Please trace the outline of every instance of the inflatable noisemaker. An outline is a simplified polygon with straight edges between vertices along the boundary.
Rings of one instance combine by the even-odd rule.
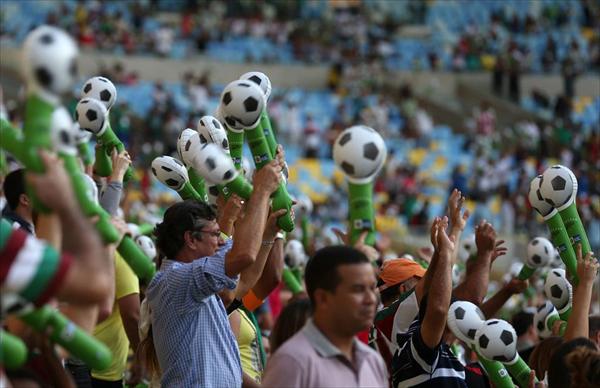
[[[248,200],[252,192],[252,186],[245,178],[235,167],[231,159],[220,147],[212,143],[208,143],[200,147],[192,161],[192,167],[210,183],[218,185],[220,191],[227,197],[234,193],[244,200]]]
[[[539,337],[543,339],[547,338],[553,335],[552,330],[553,326],[556,321],[561,321],[559,332],[560,336],[563,336],[567,326],[567,322],[561,320],[557,311],[553,304],[549,301],[547,301],[538,307],[534,315],[533,323],[537,330]]]
[[[111,363],[112,355],[109,349],[102,343],[84,331],[57,310],[48,306],[44,306],[29,312],[25,312],[18,317],[37,331],[48,335],[51,341],[57,343],[68,351],[72,355],[80,359],[88,365],[91,369],[98,370],[102,370],[108,368]]]
[[[552,260],[552,256],[554,252],[554,247],[550,241],[542,237],[537,237],[530,241],[527,247],[527,258],[517,277],[520,280],[525,280],[530,278],[535,272],[537,268],[541,268],[547,266]]]
[[[478,360],[495,387],[502,388],[510,388],[514,387],[511,377],[501,362],[492,360],[488,360],[480,355],[475,344],[475,335],[477,331],[485,322],[485,318],[481,310],[475,305],[469,302],[463,301],[457,301],[450,305],[447,322],[449,328],[455,336],[469,346],[478,356]]]
[[[297,199],[300,216],[301,230],[301,238],[302,244],[305,250],[309,250],[310,238],[309,234],[310,218],[310,214],[312,213],[313,205],[312,201],[309,197],[305,195],[300,195]]]
[[[562,321],[567,321],[571,313],[573,293],[571,284],[566,277],[566,273],[564,269],[552,269],[548,274],[544,286],[544,292],[547,298],[556,308]]]
[[[270,79],[262,72],[252,71],[244,74],[238,79],[242,80],[251,81],[259,86],[265,97],[265,105],[261,113],[260,120],[260,124],[264,132],[264,135],[272,155],[276,155],[277,146],[277,142],[273,132],[271,123],[267,111],[266,103],[267,103],[271,94],[272,87]]]
[[[260,113],[264,110],[265,100],[262,90],[253,82],[236,80],[226,86],[221,97],[221,107],[227,125],[231,128],[244,129],[256,168],[259,169],[270,162],[274,157],[265,138],[263,129],[260,125]],[[272,210],[287,209],[286,213],[278,218],[277,222],[279,227],[286,232],[291,232],[294,228],[294,221],[292,217],[292,201],[283,181],[272,195]]]
[[[282,279],[288,289],[295,295],[303,291],[303,287],[290,268],[285,265],[282,274]]]
[[[546,201],[542,195],[541,190],[542,174],[531,180],[528,196],[529,201],[531,205],[543,218],[550,232],[552,243],[557,249],[561,259],[565,265],[572,279],[577,283],[577,262],[576,255],[565,226],[561,217],[557,210],[551,204]]]
[[[540,183],[540,191],[545,200],[557,209],[562,219],[573,247],[577,244],[581,244],[583,257],[592,250],[591,249],[588,238],[576,208],[576,199],[578,187],[577,179],[571,170],[566,167],[559,165],[555,165],[545,170]],[[568,270],[571,267],[567,266]]]
[[[152,260],[157,256],[157,250],[153,240],[148,236],[144,235],[140,235],[135,238],[136,243],[145,254],[148,257]]]
[[[492,319],[484,322],[482,326],[476,331],[475,338],[475,342],[479,353],[485,358],[492,361],[498,361],[504,364],[506,368],[520,387],[528,387],[531,369],[521,358],[516,350],[517,336],[513,327],[507,321],[496,319]]]
[[[21,339],[1,329],[0,330],[0,364],[9,370],[18,368],[24,364],[27,359],[28,351],[26,346]]]
[[[204,178],[195,171],[191,166],[191,161],[200,144],[198,133],[188,127],[180,133],[177,143],[177,149],[180,160],[183,162],[187,169],[189,180],[191,185],[200,196],[206,203],[208,200],[208,196]]]
[[[183,200],[192,199],[203,201],[204,199],[194,190],[189,181],[187,170],[181,161],[169,156],[162,156],[154,159],[151,165],[151,170],[153,174],[161,183],[177,192]]]
[[[5,153],[0,149],[0,175],[5,175],[7,172],[7,162]]]
[[[229,145],[230,149],[230,155],[237,170],[241,170],[242,168],[243,151],[244,137],[244,132],[243,128],[239,129],[231,126],[225,119],[222,107],[223,106],[219,105],[215,113],[215,117],[223,124],[224,123],[226,130]],[[230,123],[235,124],[235,120]]]
[[[348,179],[349,195],[350,242],[354,244],[365,229],[369,232],[365,242],[369,245],[375,245],[375,220],[373,202],[373,181],[385,162],[387,154],[386,146],[381,136],[374,129],[361,125],[346,128],[335,140],[333,151],[333,157],[336,164],[344,172]]]
[[[23,148],[23,139],[19,130],[12,126],[10,122],[0,117],[0,147],[22,163],[27,169],[27,162]],[[40,165],[43,169],[43,164],[38,154],[34,160],[35,164]]]
[[[81,130],[77,121],[73,124],[76,128],[76,134],[77,132],[76,140],[77,148],[79,157],[82,159],[84,166],[94,165],[94,158],[91,151],[89,147],[89,142],[91,139],[91,132]]]
[[[30,32],[24,41],[22,66],[26,83],[27,94],[23,130],[24,145],[22,150],[24,163],[29,170],[40,173],[44,170],[43,164],[34,162],[38,157],[39,149],[51,149],[50,126],[54,110],[60,106],[60,96],[69,91],[76,80],[77,74],[77,63],[78,49],[73,39],[65,31],[44,24]],[[28,188],[29,194],[35,208],[40,211],[48,211]],[[52,58],[51,62],[47,58]]]

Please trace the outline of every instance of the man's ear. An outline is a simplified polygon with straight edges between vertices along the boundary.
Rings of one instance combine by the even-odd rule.
[[[31,204],[28,195],[24,194],[20,194],[19,197],[19,205],[21,205],[25,207],[29,207]]]
[[[331,294],[327,291],[323,289],[316,289],[314,293],[315,306],[314,307],[315,309],[322,308],[328,309],[328,305],[330,300]]]
[[[190,248],[195,249],[197,242],[196,238],[194,238],[193,233],[194,232],[189,231],[185,231],[183,236],[184,240],[184,244],[185,246]]]

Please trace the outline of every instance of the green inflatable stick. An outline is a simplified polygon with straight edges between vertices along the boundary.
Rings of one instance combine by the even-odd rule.
[[[576,207],[575,200],[573,202],[557,209],[564,224],[572,246],[574,247],[578,244],[581,244],[582,248],[582,256],[585,257],[585,255],[591,251],[591,249],[588,238]]]
[[[208,196],[207,192],[204,178],[200,175],[191,167],[187,169],[190,183],[194,189],[202,199],[203,202],[208,202]]]
[[[302,281],[302,269],[299,267],[295,267],[291,269],[291,270],[295,277],[298,282],[301,283]]]
[[[488,360],[480,355],[474,348],[472,348],[478,356],[478,361],[481,366],[484,370],[494,387],[499,388],[514,388],[515,386],[508,372],[502,363],[495,361]]]
[[[110,350],[102,343],[84,331],[63,315],[58,311],[46,305],[38,309],[22,314],[19,318],[37,331],[48,335],[51,340],[66,349],[74,356],[80,359],[93,369],[98,370],[103,370],[110,366],[112,357]]]
[[[556,321],[560,321],[561,322],[559,328],[559,335],[563,337],[567,327],[567,323],[566,321],[561,319],[560,316],[555,313],[547,316],[545,321],[544,324],[548,330],[552,331],[552,329]],[[570,310],[569,308],[569,316],[570,314],[571,308]]]
[[[98,140],[102,145],[106,154],[109,156],[115,148],[119,154],[125,150],[124,145],[114,132],[107,118],[106,126],[96,135]],[[130,165],[124,177],[124,182],[129,181],[133,176],[133,171]],[[99,176],[109,176],[112,172],[112,159],[111,161],[110,172],[106,175],[102,175],[108,172],[104,165],[100,174],[99,170]]]
[[[145,223],[139,225],[139,234],[142,235],[151,235],[153,232],[155,227],[151,224]]]
[[[309,250],[309,219],[308,215],[304,214],[301,219],[302,243],[303,246],[306,252]]]
[[[264,135],[267,142],[272,155],[276,154],[277,147],[277,143],[276,139],[272,130],[272,126],[267,112],[266,105],[261,114],[260,121],[260,125],[263,129]]]
[[[4,366],[9,370],[21,367],[27,360],[28,351],[26,346],[21,339],[1,329],[0,330],[0,365]]]
[[[245,200],[249,199],[252,193],[253,188],[251,184],[247,181],[245,177],[240,173],[231,181],[225,184],[220,184],[216,186],[222,194],[223,194],[225,198],[229,198],[232,194],[236,194],[241,198]]]
[[[355,243],[363,232],[367,229],[368,233],[364,243],[373,246],[375,243],[375,222],[374,209],[372,200],[373,194],[373,181],[365,183],[354,183],[348,180],[349,200],[350,241],[351,245]]]
[[[112,162],[111,157],[107,151],[106,147],[99,142],[97,147],[95,149],[95,158],[94,171],[96,175],[103,177],[109,177],[112,173]]]
[[[7,162],[5,153],[0,149],[0,175],[4,175],[7,171]]]
[[[520,280],[526,280],[528,279],[535,273],[536,269],[529,266],[528,264],[524,263],[517,277]]]
[[[194,199],[200,201],[204,201],[204,199],[193,187],[189,181],[185,181],[187,182],[178,190],[176,190],[177,192],[183,200],[192,199]]]
[[[249,146],[257,169],[261,168],[272,160],[274,156],[272,155],[264,135],[264,131],[260,123],[254,128],[245,130]],[[277,221],[278,226],[283,230],[290,233],[294,228],[294,221],[292,218],[292,200],[283,181],[272,195],[272,208],[274,212],[281,209],[286,209],[287,213],[279,217]]]
[[[94,159],[87,143],[79,143],[77,147],[79,156],[82,160],[84,164],[84,165],[88,166],[94,163]]]
[[[244,131],[233,130],[226,125],[227,136],[229,144],[230,150],[230,154],[234,164],[237,170],[241,171],[243,167],[242,166],[243,144],[244,142]]]
[[[285,284],[290,291],[295,295],[303,291],[302,285],[301,284],[294,275],[292,271],[286,266],[285,266],[283,270],[282,278]]]
[[[520,387],[528,387],[531,370],[525,362],[517,352],[515,359],[512,362],[503,364],[507,367],[506,368],[515,380]],[[536,377],[534,382],[539,382]]]
[[[0,119],[0,147],[4,150],[12,155],[18,160],[22,162],[27,169],[27,160],[25,160],[25,154],[23,150],[23,145],[24,141],[21,136],[20,131],[13,127],[8,121],[4,119]],[[38,155],[36,162],[40,164],[42,163]]]

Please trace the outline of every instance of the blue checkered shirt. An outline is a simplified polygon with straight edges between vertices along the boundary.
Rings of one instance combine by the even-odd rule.
[[[223,303],[216,293],[226,288],[235,289],[237,279],[228,277],[225,273],[224,260],[225,255],[231,248],[233,241],[229,240],[211,257],[198,258],[189,264],[165,259],[160,269],[147,288],[146,294],[152,313],[153,339],[162,374],[161,383],[162,387],[240,387],[242,382],[242,371],[238,347],[231,330]]]

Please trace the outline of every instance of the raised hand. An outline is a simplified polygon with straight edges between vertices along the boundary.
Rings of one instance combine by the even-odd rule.
[[[124,150],[118,154],[116,147],[112,151],[111,157],[112,161],[113,171],[111,175],[109,181],[122,182],[126,172],[132,162],[128,152]]]
[[[263,235],[263,241],[273,241],[280,230],[281,230],[277,224],[277,219],[287,213],[287,209],[280,209],[270,213],[267,221]]]
[[[451,254],[455,246],[453,237],[449,237],[446,231],[448,224],[448,217],[444,217],[438,222],[437,227],[436,237],[437,241],[437,248],[440,253],[444,253]]]
[[[63,166],[63,161],[53,153],[44,150],[40,150],[40,156],[44,165],[45,171],[40,174],[28,172],[26,178],[27,182],[31,185],[42,203],[51,209],[59,212],[63,210],[70,209],[77,206],[69,177]]]
[[[262,190],[270,195],[272,193],[277,189],[282,179],[281,175],[282,167],[280,161],[276,159],[272,161],[265,165],[256,172],[254,176],[253,181],[254,190]]]
[[[576,250],[577,262],[577,273],[581,284],[582,283],[592,284],[594,281],[598,273],[599,264],[597,259],[593,256],[593,252],[588,252],[585,257],[582,257],[582,248],[581,244],[577,244]]]
[[[465,201],[465,197],[462,194],[460,190],[454,189],[451,194],[448,200],[448,212],[450,221],[451,229],[452,234],[463,231],[466,225],[466,223],[469,217],[469,211],[465,209],[463,213],[461,214],[462,207]]]
[[[530,283],[526,280],[520,280],[516,278],[512,278],[504,287],[511,295],[521,294],[522,293],[528,288],[529,284]]]
[[[487,253],[492,253],[496,247],[496,232],[492,225],[484,220],[476,227],[475,235],[476,245],[478,250],[478,254]]]
[[[491,261],[495,261],[498,257],[506,255],[508,248],[502,245],[506,242],[503,240],[499,240],[495,242],[495,247],[493,251]]]

